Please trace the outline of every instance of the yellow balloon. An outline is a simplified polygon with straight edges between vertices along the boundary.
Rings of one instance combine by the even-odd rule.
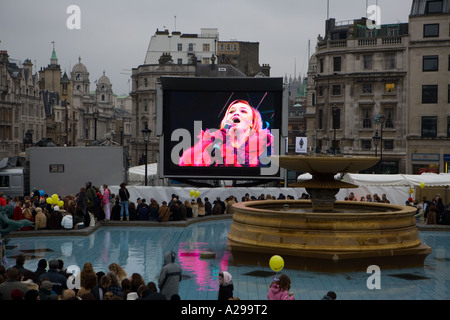
[[[59,199],[60,198],[53,199],[52,197],[52,202],[54,205],[58,205]]]
[[[411,188],[410,187],[409,193],[412,194],[414,193],[414,190]]]
[[[64,206],[64,201],[60,200],[60,202],[59,200],[57,204],[58,206],[59,207],[62,209]]]
[[[59,196],[57,194],[53,194],[52,196],[52,200],[54,201],[59,199]]]
[[[192,197],[195,195],[195,191],[192,189],[191,189],[189,195],[190,193],[191,198]]]
[[[273,255],[275,256],[272,256],[269,262],[269,265],[272,270],[276,272],[277,272],[281,271],[284,267],[284,261],[282,257],[278,255]]]
[[[46,197],[46,201],[48,204],[52,204],[53,202],[52,198],[48,197],[47,199]]]
[[[198,198],[200,196],[200,192],[198,189],[195,193],[195,196]]]
[[[424,188],[425,187],[425,183],[422,182],[420,185],[420,188]]]

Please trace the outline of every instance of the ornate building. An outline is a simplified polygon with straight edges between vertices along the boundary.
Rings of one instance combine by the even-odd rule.
[[[33,74],[33,63],[28,59],[21,64],[18,60],[10,59],[7,51],[3,50],[0,53],[0,158],[18,155],[23,152],[25,147],[31,145],[31,143],[46,136],[46,128],[44,107],[39,88],[39,78],[37,73]]]

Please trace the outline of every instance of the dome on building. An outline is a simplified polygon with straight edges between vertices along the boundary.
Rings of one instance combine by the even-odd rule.
[[[105,71],[103,71],[103,76],[100,77],[98,81],[98,84],[102,84],[110,86],[111,84],[110,79],[105,75]]]
[[[78,58],[79,62],[73,66],[72,73],[79,73],[84,74],[88,73],[86,66],[82,63],[81,62],[81,57]]]

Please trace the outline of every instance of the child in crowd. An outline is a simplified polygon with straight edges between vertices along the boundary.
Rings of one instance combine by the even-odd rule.
[[[294,294],[291,292],[289,292],[290,288],[291,280],[287,275],[283,274],[278,278],[274,278],[274,279],[271,284],[268,292],[267,297],[270,300],[295,300]]]

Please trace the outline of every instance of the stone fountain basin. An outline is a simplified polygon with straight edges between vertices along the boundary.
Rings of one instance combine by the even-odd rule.
[[[266,259],[275,254],[280,254],[291,263],[292,268],[308,269],[325,266],[324,261],[332,262],[334,268],[338,265],[353,266],[362,261],[364,265],[378,264],[396,266],[396,262],[413,266],[421,266],[432,249],[421,243],[414,216],[415,208],[388,204],[336,201],[333,213],[312,212],[311,201],[294,200],[290,201],[269,200],[238,203],[234,205],[235,211],[228,236],[228,247],[237,263],[253,263],[248,260]]]

